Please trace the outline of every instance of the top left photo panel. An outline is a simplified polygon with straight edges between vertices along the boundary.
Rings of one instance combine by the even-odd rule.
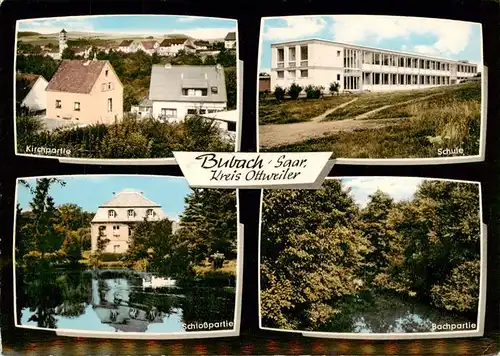
[[[14,119],[16,155],[44,158],[57,158],[64,163],[107,164],[174,164],[173,151],[207,151],[230,152],[238,150],[240,135],[241,67],[238,56],[238,20],[208,17],[161,15],[103,15],[25,19],[16,21],[16,37],[14,55]]]

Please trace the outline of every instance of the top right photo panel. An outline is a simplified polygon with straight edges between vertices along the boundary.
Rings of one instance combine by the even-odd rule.
[[[262,18],[259,55],[258,100],[259,150],[271,152],[333,152],[332,158],[340,163],[359,164],[425,164],[475,162],[484,160],[487,95],[487,69],[483,64],[482,24],[444,19],[369,15],[323,15]]]

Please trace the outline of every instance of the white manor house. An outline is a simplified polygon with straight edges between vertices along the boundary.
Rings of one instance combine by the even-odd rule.
[[[293,82],[303,87],[310,85],[317,86],[323,86],[328,93],[330,83],[335,82],[340,84],[339,91],[384,91],[422,89],[443,85],[449,85],[456,84],[465,79],[476,76],[478,72],[477,65],[466,61],[460,61],[434,57],[415,53],[408,53],[348,44],[319,39],[309,39],[305,40],[272,43],[271,91],[277,86],[289,87]]]
[[[118,193],[113,193],[114,197],[109,201],[104,204],[99,206],[95,215],[91,222],[91,252],[97,251],[97,244],[100,233],[103,239],[108,238],[109,242],[102,252],[109,253],[126,253],[130,244],[130,238],[133,234],[134,226],[138,223],[145,221],[159,221],[167,218],[160,205],[145,197],[143,193],[128,189]],[[176,230],[178,225],[178,221],[172,221],[172,233]]]

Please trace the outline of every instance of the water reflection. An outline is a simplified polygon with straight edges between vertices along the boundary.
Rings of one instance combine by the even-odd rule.
[[[343,312],[330,320],[330,322],[317,331],[357,333],[411,333],[436,332],[432,325],[457,324],[468,325],[460,330],[471,330],[476,328],[472,325],[476,320],[437,309],[412,299],[405,299],[390,292],[365,292],[344,300],[340,305]]]
[[[17,297],[18,321],[20,325],[54,329],[90,330],[95,331],[160,333],[183,332],[183,324],[225,321],[233,321],[235,297],[234,288],[217,288],[193,286],[178,286],[176,281],[171,278],[144,273],[115,270],[93,270],[91,271],[49,271],[42,273],[18,275],[17,282]]]

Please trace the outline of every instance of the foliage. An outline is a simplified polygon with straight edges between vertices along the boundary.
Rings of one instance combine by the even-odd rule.
[[[227,105],[228,110],[232,110],[236,109],[237,105],[237,74],[236,67],[226,67],[224,69],[225,81],[226,85]]]
[[[64,49],[62,55],[62,59],[72,60],[76,58],[75,51],[70,47],[68,47]]]
[[[285,96],[286,90],[280,86],[277,85],[274,89],[274,95],[276,99],[277,100],[284,100]]]
[[[329,90],[330,94],[339,94],[340,84],[337,82],[331,82],[329,86]]]
[[[324,87],[322,86],[315,86],[309,85],[305,87],[306,97],[308,99],[317,99],[321,98],[323,93]]]
[[[347,192],[342,190],[342,185],[338,180],[326,181],[323,188],[317,191],[311,190],[287,191],[274,190],[265,192],[263,207],[261,245],[262,255],[261,263],[262,313],[266,326],[273,327],[307,329],[325,322],[339,311],[330,305],[338,298],[344,295],[352,294],[356,291],[355,279],[364,266],[364,256],[368,251],[368,241],[357,231],[358,219],[358,208]]]
[[[16,70],[22,73],[36,74],[44,77],[49,82],[55,73],[59,64],[57,61],[48,56],[38,55],[33,55],[25,56],[21,55],[16,57]]]
[[[290,99],[296,100],[301,92],[302,92],[303,88],[295,83],[292,83],[288,89],[287,91],[289,96],[292,98]]]

